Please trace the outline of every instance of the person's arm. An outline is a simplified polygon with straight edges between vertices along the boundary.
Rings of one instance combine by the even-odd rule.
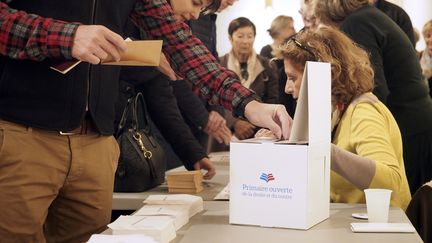
[[[135,10],[131,15],[132,20],[140,29],[142,33],[142,38],[163,39],[163,50],[166,56],[170,61],[172,68],[182,75],[184,78],[193,83],[193,88],[194,92],[199,92],[201,98],[214,104],[219,104],[230,110],[233,110],[237,116],[244,116],[244,109],[249,102],[258,98],[255,94],[241,85],[235,74],[220,66],[216,59],[212,56],[199,39],[193,36],[189,28],[186,24],[175,19],[171,8],[167,2],[163,1],[139,0],[135,6]]]
[[[208,112],[203,103],[198,97],[194,95],[189,84],[184,80],[178,80],[176,81],[172,81],[170,82],[174,92],[175,98],[176,96],[178,106],[184,119],[190,124],[200,130],[215,138],[218,142],[228,144],[231,138],[231,134],[229,130],[226,126],[225,120],[215,111]]]
[[[340,148],[333,144],[331,144],[331,169],[343,177],[350,182],[355,186],[361,190],[367,189],[369,186],[375,174],[375,162],[370,159],[363,157]]]
[[[286,111],[278,106],[258,103],[259,97],[247,88],[243,87],[234,73],[220,66],[216,60],[198,39],[192,35],[189,27],[183,22],[176,21],[173,14],[172,9],[166,1],[139,0],[137,3],[134,10],[131,14],[132,21],[139,27],[142,33],[142,38],[162,39],[164,42],[163,50],[166,55],[170,59],[172,68],[181,74],[184,78],[193,83],[195,92],[199,92],[203,99],[212,103],[221,105],[230,110],[238,117],[245,117],[250,121],[256,125],[269,128],[279,137],[289,135],[292,120]]]
[[[5,56],[16,59],[28,59],[40,61],[48,57],[57,58],[61,58],[72,59],[72,49],[75,33],[79,25],[76,23],[68,23],[50,18],[45,18],[32,14],[10,8],[7,4],[0,2],[0,53]]]
[[[155,76],[149,81],[141,84],[138,88],[139,91],[143,92],[147,103],[149,113],[154,122],[161,132],[164,137],[170,144],[175,152],[183,162],[185,167],[189,170],[193,170],[199,167],[207,170],[208,172],[205,176],[206,180],[214,176],[215,170],[210,161],[208,161],[206,153],[202,147],[195,138],[183,119],[177,106],[177,103],[168,79],[163,75],[160,74]]]
[[[390,122],[388,121],[389,117],[383,116],[380,110],[382,108],[366,103],[362,103],[356,105],[351,117],[350,124],[349,129],[349,133],[342,136],[349,136],[350,145],[355,154],[332,147],[332,169],[338,173],[360,189],[369,188],[386,188],[394,190],[398,190],[402,184],[405,173],[402,166],[403,162],[398,160],[402,158],[401,154],[396,153],[402,153],[401,143],[397,141],[400,140],[400,133],[397,127],[389,127]]]
[[[184,80],[178,80],[170,82],[170,83],[173,88],[173,92],[176,98],[178,106],[183,115],[184,119],[197,128],[197,129],[202,130],[205,128],[209,117],[209,113],[202,102],[198,97],[194,95],[191,88],[188,83]]]
[[[100,63],[101,59],[105,59],[110,55],[117,61],[120,57],[120,52],[125,51],[127,47],[125,42],[121,36],[100,25],[81,25],[78,23],[70,23],[50,18],[44,18],[37,15],[28,13],[10,8],[7,4],[0,2],[0,54],[15,59],[27,59],[41,61],[47,58],[70,59],[74,58],[94,64]]]

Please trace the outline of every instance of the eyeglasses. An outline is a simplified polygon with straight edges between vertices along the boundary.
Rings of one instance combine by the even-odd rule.
[[[307,52],[312,56],[314,60],[317,60],[316,56],[312,50],[303,44],[294,37],[292,37],[286,42],[285,46],[287,46],[291,44],[292,43],[293,43],[298,47],[303,50]]]

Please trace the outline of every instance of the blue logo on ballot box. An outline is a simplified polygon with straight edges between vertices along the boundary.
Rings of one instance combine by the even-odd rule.
[[[264,181],[268,183],[270,181],[275,180],[275,179],[272,173],[265,174],[267,173],[262,172],[259,178],[259,179]]]

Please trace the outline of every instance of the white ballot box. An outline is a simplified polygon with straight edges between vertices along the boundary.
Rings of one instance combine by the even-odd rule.
[[[293,126],[289,141],[270,141],[263,139],[251,139],[231,143],[230,162],[230,211],[229,220],[231,224],[241,224],[299,229],[307,229],[329,217],[330,179],[330,156],[331,84],[330,63],[307,62],[305,69]]]

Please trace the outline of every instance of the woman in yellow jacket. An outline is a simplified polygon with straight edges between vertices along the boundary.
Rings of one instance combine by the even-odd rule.
[[[396,122],[389,110],[371,92],[374,86],[373,79],[374,74],[367,53],[359,47],[343,33],[330,27],[320,27],[314,30],[307,30],[299,33],[293,38],[279,51],[284,60],[285,70],[288,78],[285,92],[297,99],[299,92],[300,86],[306,61],[316,61],[327,62],[331,64],[332,83],[332,102],[333,112],[332,116],[331,179],[331,198],[332,202],[357,203],[365,203],[363,189],[370,188],[384,188],[392,190],[391,205],[406,209],[411,197],[405,172],[402,150],[402,143],[400,131]]]

